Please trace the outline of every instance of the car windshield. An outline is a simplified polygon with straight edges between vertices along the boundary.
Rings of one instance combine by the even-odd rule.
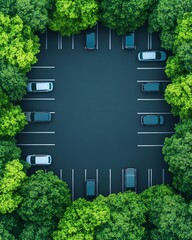
[[[156,59],[159,59],[160,61],[161,57],[161,53],[160,52],[156,52]]]
[[[32,156],[31,159],[31,164],[35,164],[35,156]]]
[[[33,122],[34,121],[34,117],[35,113],[31,113],[31,121]]]
[[[35,91],[36,89],[36,83],[32,83],[31,86],[32,90]]]

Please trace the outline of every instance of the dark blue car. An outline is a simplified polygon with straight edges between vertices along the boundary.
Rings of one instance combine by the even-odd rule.
[[[157,114],[152,114],[148,115],[142,115],[141,118],[141,124],[145,126],[154,126],[163,125],[164,123],[164,116]]]

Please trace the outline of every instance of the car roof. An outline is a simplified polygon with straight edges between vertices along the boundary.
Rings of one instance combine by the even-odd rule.
[[[37,120],[49,120],[50,118],[50,112],[35,112],[35,114],[34,119]]]
[[[159,91],[160,83],[144,83],[143,86],[144,86],[144,90],[149,91]]]
[[[87,32],[86,35],[86,44],[87,48],[95,48],[95,32],[93,31],[89,32]]]
[[[159,122],[159,116],[157,115],[145,115],[143,121],[144,119],[144,123],[147,124],[153,123],[154,124],[158,124]]]
[[[35,164],[47,164],[48,162],[49,155],[35,155]]]
[[[44,82],[40,83],[36,83],[37,90],[40,90],[49,89],[49,82]]]
[[[142,56],[143,54],[143,59],[156,59],[156,52],[152,51],[150,52],[143,52],[143,53]]]

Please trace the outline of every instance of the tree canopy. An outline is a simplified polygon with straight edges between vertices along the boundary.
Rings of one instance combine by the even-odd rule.
[[[191,151],[192,147],[191,142],[192,144],[192,123],[191,119],[187,119],[176,125],[175,130],[175,134],[169,138],[166,138],[164,143],[163,152],[164,156],[164,160],[168,163],[169,167],[169,171],[172,173],[173,177],[173,186],[177,189],[189,195],[190,197],[192,190],[192,167],[191,163],[192,161],[192,156]]]
[[[23,24],[23,22],[19,16],[11,17],[2,13],[0,13],[0,36],[1,34],[0,43],[0,60],[4,59],[5,60],[9,62],[10,64],[18,66],[21,70],[25,71],[29,71],[31,68],[31,64],[33,64],[37,62],[36,54],[39,53],[39,41],[38,37],[33,34],[30,27]]]
[[[55,11],[54,11],[52,19],[50,21],[50,26],[49,24],[50,29],[54,31],[58,31],[64,36],[69,36],[72,34],[77,34],[81,31],[94,26],[96,25],[98,18],[98,4],[97,0],[88,0],[90,1],[84,0],[56,0]]]
[[[134,31],[139,27],[143,25],[147,19],[148,13],[148,11],[155,1],[156,0],[110,0],[112,1],[106,0],[101,0],[100,11],[101,11],[100,15],[100,19],[103,25],[111,29],[116,31],[118,35],[122,35],[127,33],[128,32]]]

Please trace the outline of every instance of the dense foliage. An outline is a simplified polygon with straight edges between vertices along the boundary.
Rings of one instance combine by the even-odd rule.
[[[154,4],[155,0],[110,0],[112,1],[106,0],[101,0],[100,13],[100,19],[103,25],[111,29],[116,31],[118,35],[121,35],[134,31],[139,27],[143,25],[147,19],[148,15],[148,12],[152,5]]]
[[[58,31],[64,36],[69,36],[72,34],[78,34],[79,32],[88,28],[96,25],[98,18],[98,2],[95,0],[88,0],[90,1],[84,0],[56,0],[56,8],[54,12],[49,26],[51,30]]]

